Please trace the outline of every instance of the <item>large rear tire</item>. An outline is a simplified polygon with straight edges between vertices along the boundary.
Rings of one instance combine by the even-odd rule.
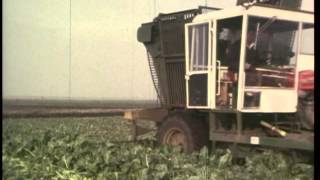
[[[182,148],[183,152],[190,153],[194,151],[199,150],[204,146],[208,145],[208,128],[202,120],[193,118],[188,114],[179,113],[169,116],[159,128],[157,137],[160,144],[164,144],[176,146],[180,146]]]

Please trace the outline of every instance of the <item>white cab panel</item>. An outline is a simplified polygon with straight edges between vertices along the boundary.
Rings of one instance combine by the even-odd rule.
[[[274,89],[268,88],[270,89],[264,88],[266,89],[260,88],[247,88],[246,87],[245,92],[251,91],[252,92],[259,92],[261,93],[260,102],[260,106],[257,108],[241,108],[240,112],[262,112],[269,113],[267,112],[273,113],[277,113],[275,112],[281,113],[285,113],[296,112],[297,100],[297,95],[295,90],[293,89]]]

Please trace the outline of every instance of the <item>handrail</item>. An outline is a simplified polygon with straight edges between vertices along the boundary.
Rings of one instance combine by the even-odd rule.
[[[216,68],[218,71],[218,82],[217,80],[218,84],[218,89],[216,95],[220,95],[220,87],[221,79],[220,81],[221,77],[220,72],[221,62],[218,60],[216,60],[217,64],[218,64],[218,68]]]

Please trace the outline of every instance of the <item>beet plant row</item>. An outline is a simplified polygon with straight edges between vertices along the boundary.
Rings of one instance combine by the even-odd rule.
[[[232,156],[229,150],[219,150],[214,154],[209,154],[206,148],[192,154],[184,154],[179,152],[179,149],[165,146],[157,146],[152,138],[135,142],[125,141],[126,138],[120,138],[119,136],[127,137],[130,134],[119,134],[119,130],[130,127],[117,120],[103,121],[103,127],[112,126],[106,132],[100,129],[96,134],[98,140],[93,139],[92,132],[84,131],[83,128],[92,125],[99,127],[100,125],[94,121],[85,121],[85,127],[81,119],[66,123],[58,123],[53,126],[44,127],[39,127],[39,123],[44,123],[26,119],[21,120],[4,120],[4,124],[2,137],[3,143],[2,157],[3,167],[3,179],[106,179],[125,180],[129,179],[146,180],[152,179],[198,180],[213,179],[217,180],[234,179],[302,179],[312,179],[314,170],[313,164],[302,158],[295,158],[283,153],[271,151],[266,151],[262,153],[251,154],[247,157],[244,165],[239,165],[232,162]],[[98,138],[98,136],[106,136],[107,138]],[[98,131],[93,126],[94,131]]]

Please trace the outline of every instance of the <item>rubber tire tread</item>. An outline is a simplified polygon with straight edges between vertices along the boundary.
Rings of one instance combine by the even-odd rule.
[[[204,122],[202,120],[193,118],[191,114],[185,113],[176,113],[168,116],[162,124],[159,129],[157,135],[157,139],[159,144],[162,144],[163,140],[164,137],[167,131],[172,128],[178,128],[182,130],[185,134],[187,138],[187,149],[184,151],[187,153],[191,153],[191,152],[200,150],[203,147],[208,145],[209,140],[209,131],[208,127],[206,127]]]

